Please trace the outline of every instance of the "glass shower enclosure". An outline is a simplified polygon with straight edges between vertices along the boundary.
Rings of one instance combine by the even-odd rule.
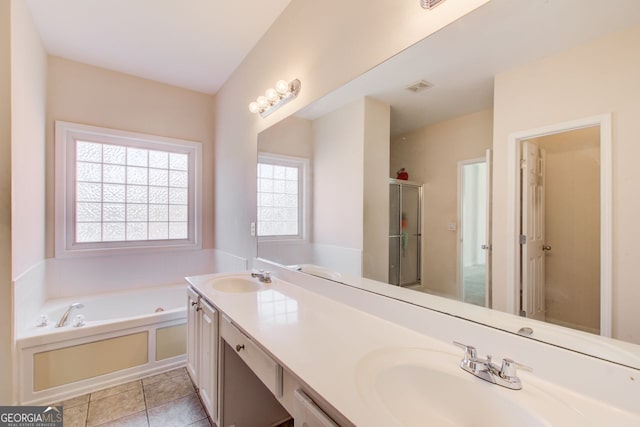
[[[389,284],[403,286],[419,285],[421,280],[421,226],[422,188],[420,184],[402,180],[391,179],[389,183]]]

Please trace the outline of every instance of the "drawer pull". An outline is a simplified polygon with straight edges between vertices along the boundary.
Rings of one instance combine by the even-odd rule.
[[[242,344],[237,344],[236,347],[236,351],[239,352],[243,349],[245,348],[244,344],[240,345]]]

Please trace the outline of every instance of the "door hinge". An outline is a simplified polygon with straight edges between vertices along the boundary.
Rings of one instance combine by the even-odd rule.
[[[525,169],[527,167],[527,163],[525,159],[521,159],[520,162],[520,167],[521,169]]]
[[[525,245],[526,243],[526,235],[522,234],[523,235],[520,235],[519,241],[521,245]]]

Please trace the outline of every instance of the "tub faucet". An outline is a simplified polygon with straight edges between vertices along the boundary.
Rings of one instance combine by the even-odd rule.
[[[460,367],[473,375],[491,383],[496,384],[514,390],[520,390],[522,386],[520,378],[516,374],[516,367],[526,370],[531,371],[532,369],[508,358],[504,358],[500,367],[493,363],[491,355],[487,355],[485,359],[477,357],[477,352],[475,347],[453,341],[455,345],[464,349],[465,353],[463,358],[460,363]]]
[[[69,315],[71,311],[75,308],[80,309],[84,307],[85,306],[81,303],[72,303],[65,311],[56,325],[56,327],[61,327],[65,325],[67,321]]]
[[[263,270],[259,270],[259,272],[257,273],[251,273],[252,278],[258,278],[258,280],[262,283],[270,283],[272,282],[271,277],[271,273],[268,271]]]

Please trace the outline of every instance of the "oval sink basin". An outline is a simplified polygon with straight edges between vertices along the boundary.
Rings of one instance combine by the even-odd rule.
[[[265,287],[258,280],[247,276],[224,276],[210,280],[207,284],[210,287],[215,290],[228,293],[238,293],[255,292]]]
[[[396,349],[376,351],[361,360],[357,370],[358,389],[364,400],[373,407],[383,409],[388,416],[388,425],[415,426],[541,426],[556,425],[554,421],[570,419],[575,422],[575,412],[538,390],[510,390],[477,378],[459,368],[460,355],[415,348]],[[550,423],[546,415],[537,410],[541,407],[561,416]]]

